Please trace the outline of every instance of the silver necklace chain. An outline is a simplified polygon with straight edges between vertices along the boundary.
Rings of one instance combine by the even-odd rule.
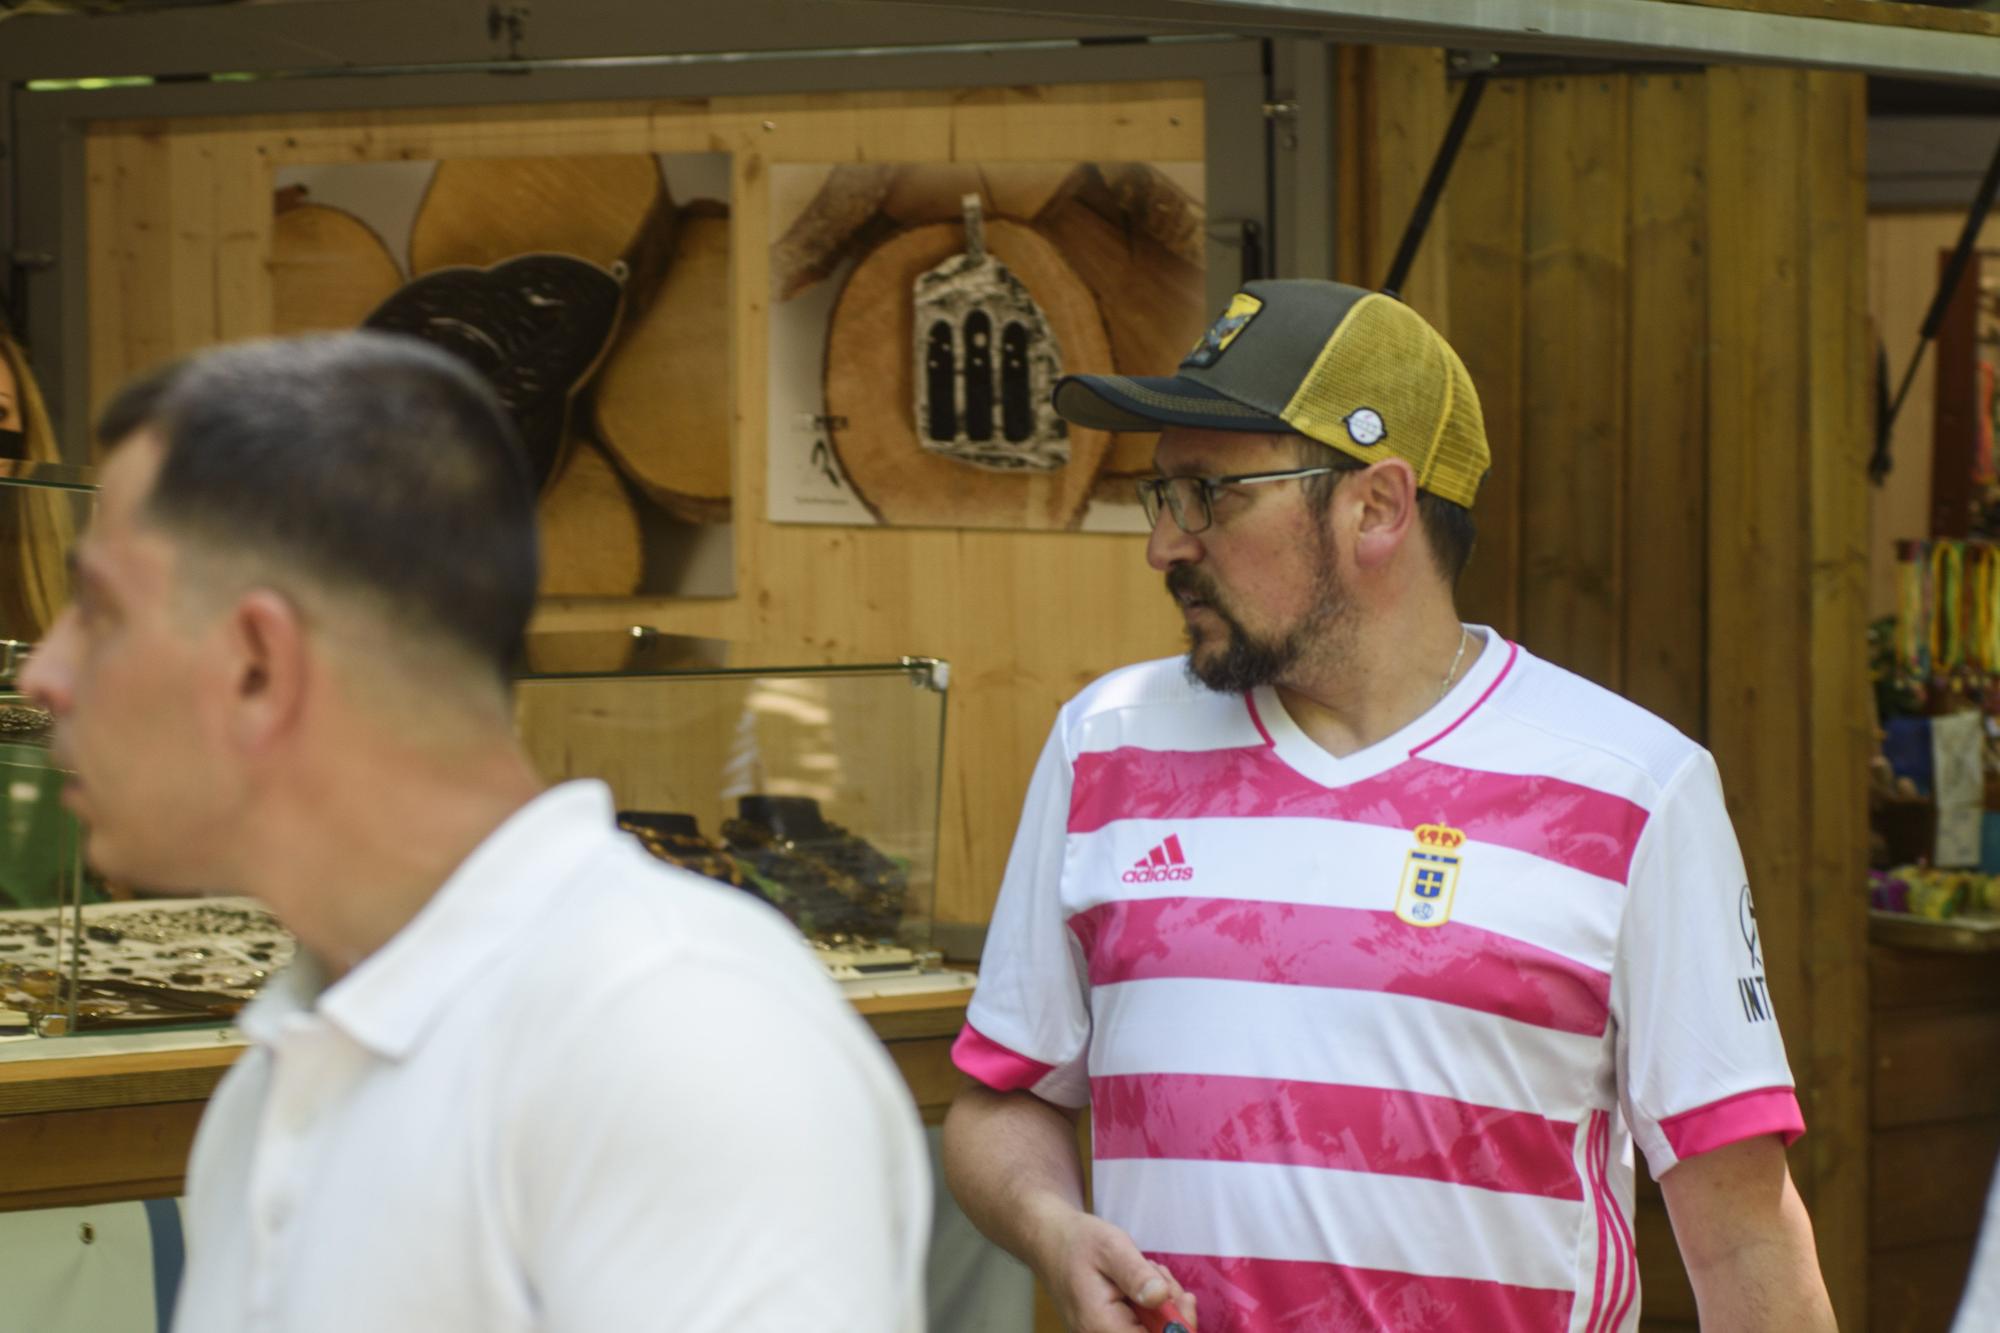
[[[1436,701],[1442,701],[1448,691],[1457,672],[1470,637],[1469,630],[1461,623],[1461,635],[1456,653],[1449,669],[1442,679]]]

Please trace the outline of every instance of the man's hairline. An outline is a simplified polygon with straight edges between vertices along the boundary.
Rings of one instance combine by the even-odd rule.
[[[104,463],[135,448],[152,447],[157,453],[156,468],[143,495],[136,497],[129,516],[134,527],[170,542],[175,560],[170,595],[177,599],[193,594],[179,567],[183,554],[218,564],[228,563],[228,555],[218,549],[211,535],[203,533],[198,526],[162,513],[156,503],[160,473],[172,444],[158,418],[149,416],[118,437],[102,444],[101,457]],[[231,601],[258,585],[253,584],[217,598],[218,602]],[[294,601],[298,600],[289,591],[279,586],[270,589]]]
[[[380,592],[358,584],[341,585],[329,580],[302,563],[270,551],[239,552],[221,546],[222,532],[162,513],[156,504],[159,471],[132,510],[133,523],[171,542],[176,560],[170,575],[169,595],[178,607],[201,606],[219,615],[239,605],[245,597],[260,591],[275,595],[292,607],[309,634],[335,620],[358,616],[395,635],[416,636],[412,657],[431,657],[438,651],[465,658],[467,666],[482,668],[487,664],[477,651],[395,612],[392,601]],[[132,447],[152,446],[159,452],[161,465],[174,444],[156,413],[102,446],[104,459]],[[196,588],[186,576],[182,555],[218,568],[234,567],[244,575],[210,591]],[[510,686],[506,677],[495,677],[493,683],[503,692]],[[326,646],[338,653],[329,635]]]

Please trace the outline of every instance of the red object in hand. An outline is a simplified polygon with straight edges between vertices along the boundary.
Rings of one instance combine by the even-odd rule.
[[[1171,1302],[1164,1302],[1158,1307],[1153,1309],[1137,1308],[1137,1314],[1149,1333],[1193,1333],[1190,1328]]]

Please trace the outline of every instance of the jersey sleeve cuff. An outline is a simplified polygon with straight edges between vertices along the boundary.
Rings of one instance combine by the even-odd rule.
[[[1787,1147],[1804,1134],[1805,1126],[1793,1087],[1779,1087],[1748,1091],[1661,1120],[1660,1129],[1677,1160],[1682,1160],[1741,1141],[1767,1134],[1777,1134]]]
[[[952,1049],[952,1061],[965,1074],[995,1091],[1031,1090],[1054,1069],[1053,1065],[1033,1060],[991,1040],[968,1023],[964,1026]]]

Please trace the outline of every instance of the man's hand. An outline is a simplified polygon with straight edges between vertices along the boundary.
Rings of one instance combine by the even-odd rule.
[[[1145,1326],[1134,1312],[1133,1306],[1153,1309],[1170,1300],[1192,1330],[1196,1325],[1195,1297],[1182,1288],[1167,1269],[1147,1259],[1124,1231],[1098,1217],[1073,1209],[1049,1223],[1038,1270],[1068,1328],[1075,1333],[1144,1333]]]
[[[946,1179],[968,1217],[990,1239],[1028,1265],[1047,1288],[1073,1333],[1145,1333],[1134,1307],[1154,1309],[1170,1299],[1192,1329],[1196,1314],[1194,1300],[1165,1269],[1147,1259],[1125,1231],[1085,1211],[1075,1112],[1058,1108],[1024,1091],[998,1092],[968,1079],[955,1100],[944,1127],[943,1155]]]

